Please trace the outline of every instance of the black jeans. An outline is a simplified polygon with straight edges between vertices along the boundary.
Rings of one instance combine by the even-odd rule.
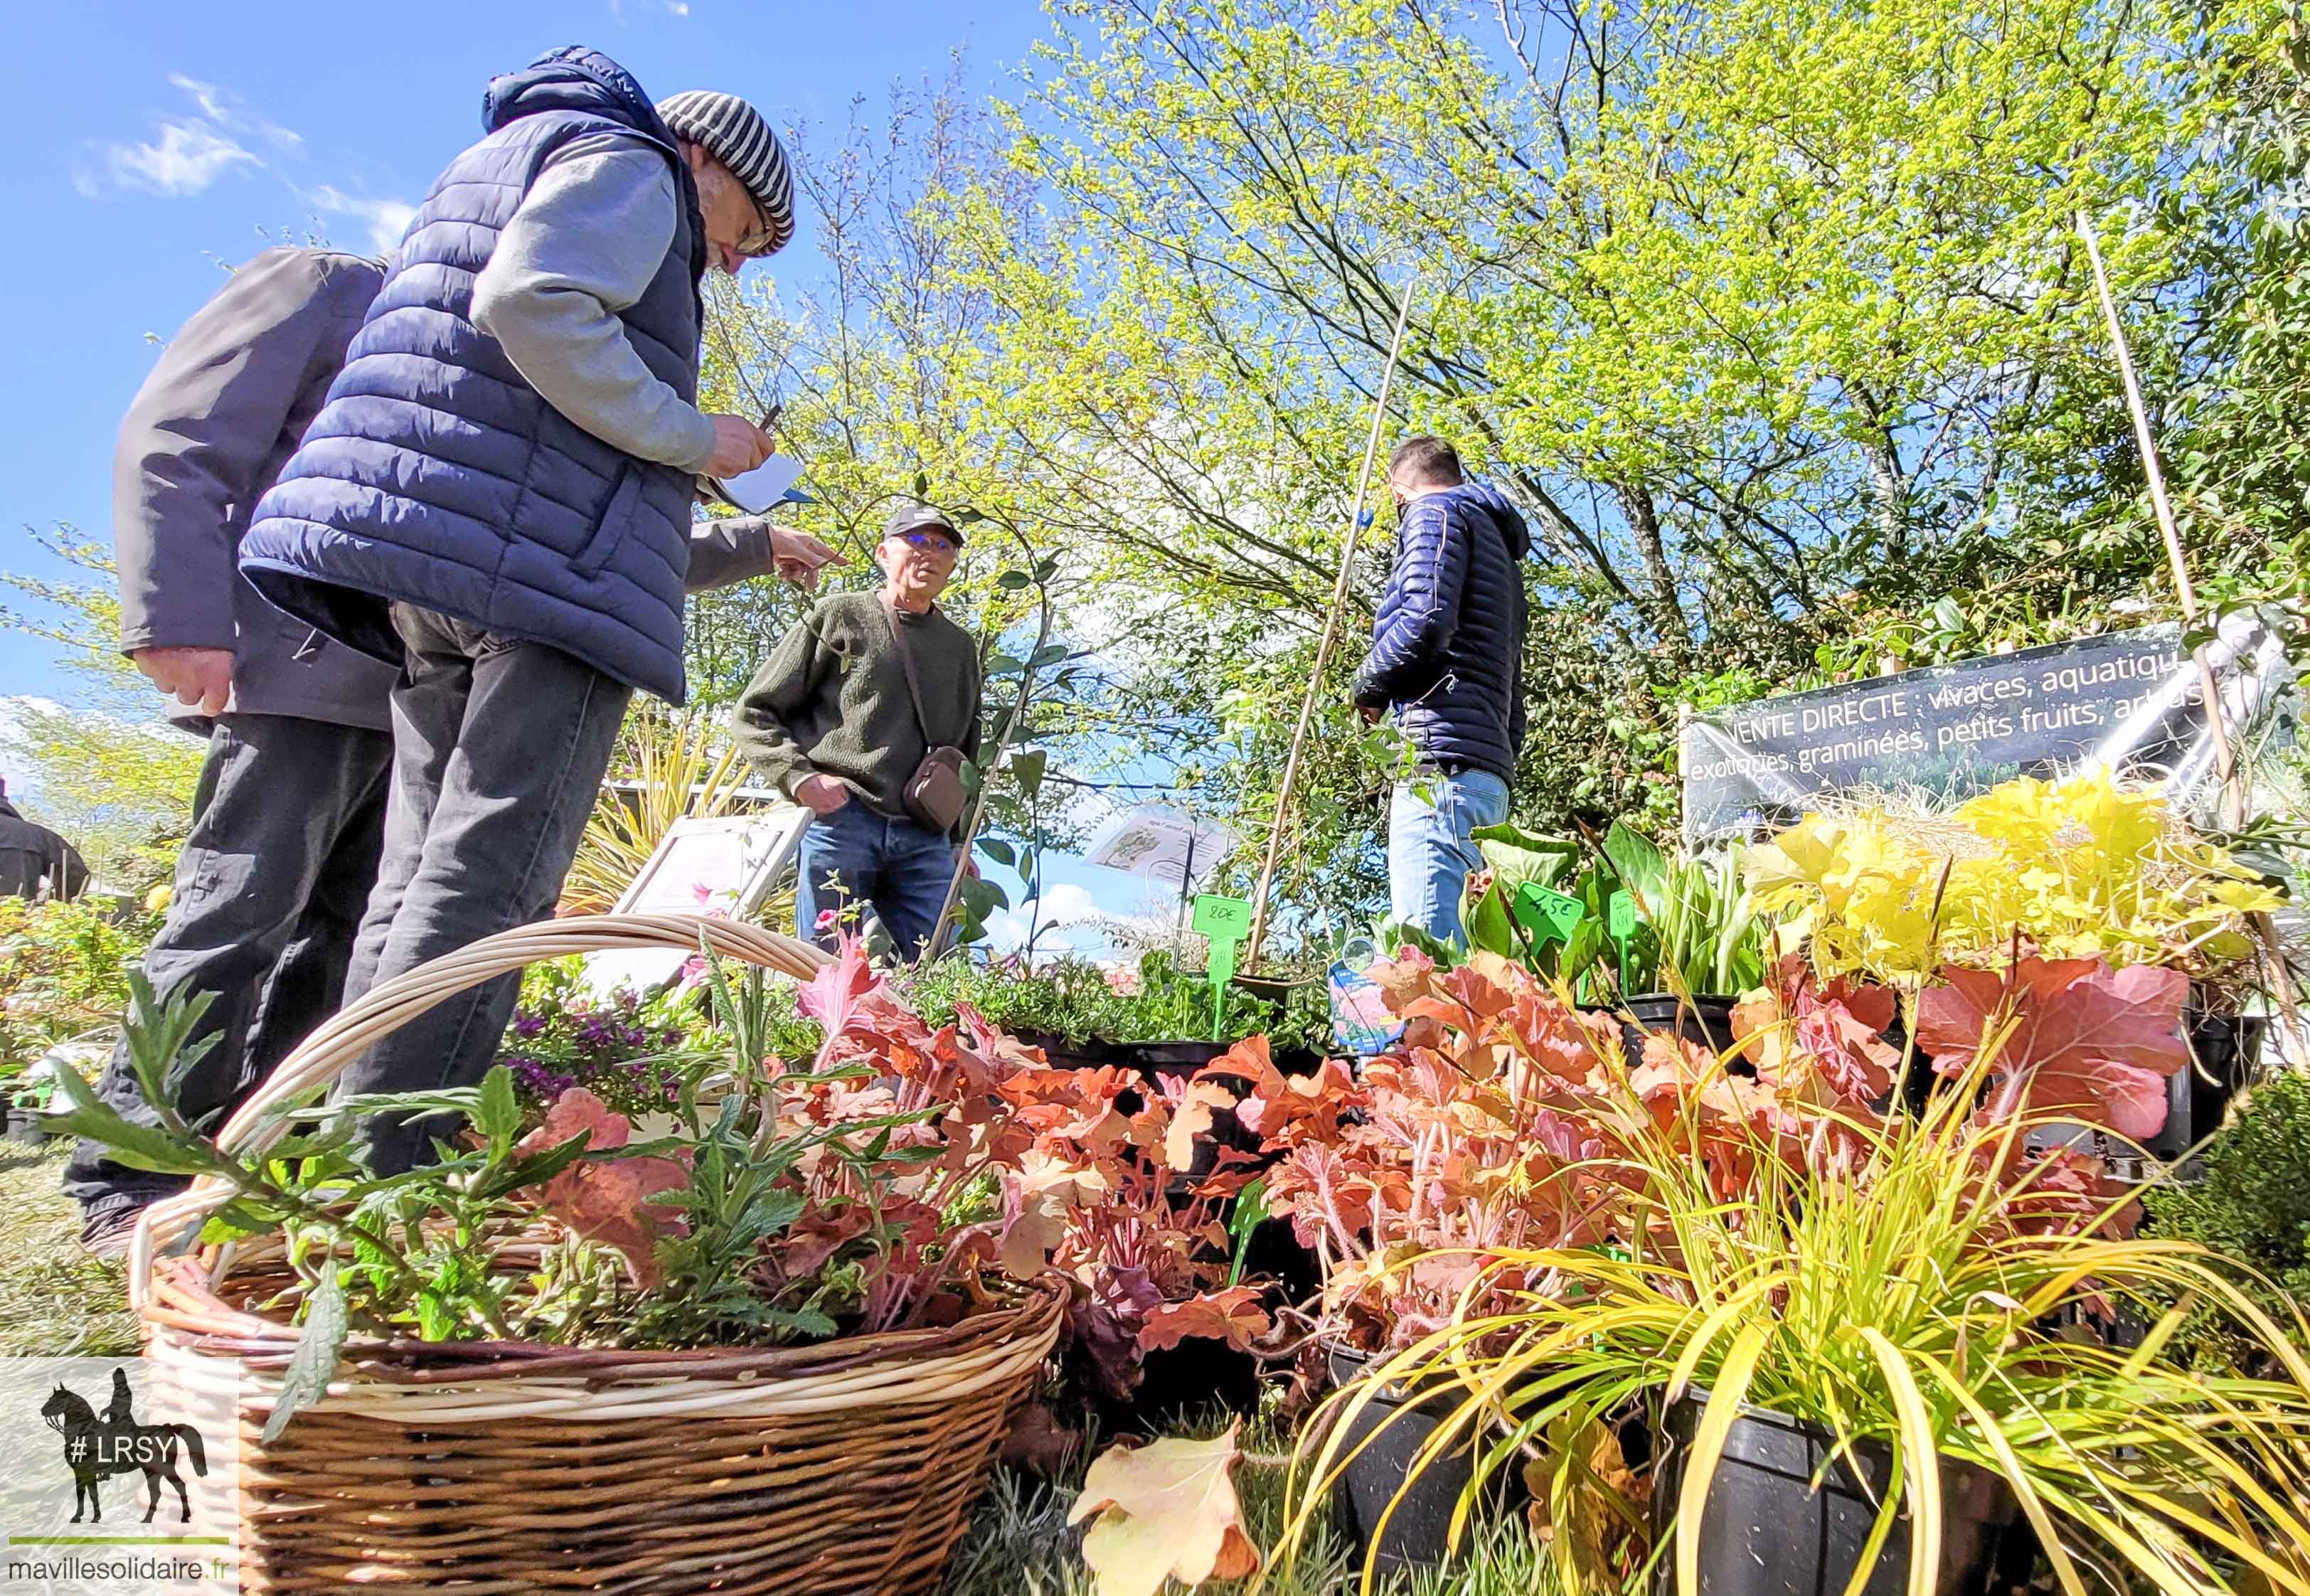
[[[380,732],[287,716],[230,713],[217,719],[195,794],[194,823],[178,856],[170,909],[143,964],[158,995],[215,993],[195,1035],[219,1038],[180,1085],[176,1107],[190,1122],[215,1114],[211,1132],[248,1097],[297,1043],[337,1007],[360,917],[378,873],[392,740]],[[64,1183],[92,1222],[123,1216],[184,1188],[187,1180],[113,1164],[96,1143],[82,1141],[67,1166]],[[135,1123],[156,1123],[138,1092],[124,1041],[100,1078],[98,1095]]]
[[[632,690],[566,654],[541,644],[501,637],[439,614],[396,603],[393,620],[408,652],[403,679],[392,695],[394,755],[382,867],[360,928],[347,985],[348,1001],[437,957],[551,914],[600,790]],[[487,1072],[518,994],[518,976],[512,973],[453,996],[379,1041],[343,1073],[341,1092],[421,1091],[477,1081]],[[379,1174],[402,1172],[423,1159],[444,1123],[377,1115],[367,1129],[371,1166]]]

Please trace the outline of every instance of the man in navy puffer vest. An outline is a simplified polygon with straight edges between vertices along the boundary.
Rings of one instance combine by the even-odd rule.
[[[691,91],[654,107],[626,71],[597,52],[570,47],[491,82],[483,105],[486,136],[451,162],[417,213],[324,408],[252,516],[240,567],[265,598],[352,646],[402,666],[392,704],[394,757],[383,863],[355,944],[347,999],[431,958],[551,912],[595,800],[633,690],[683,699],[682,608],[696,475],[734,475],[768,457],[769,440],[746,420],[696,409],[703,272],[773,252],[792,234],[791,180],[783,151],[760,115],[734,96]],[[517,993],[510,976],[451,999],[381,1041],[344,1075],[349,1092],[416,1090],[475,1080],[487,1070]],[[375,1122],[369,1129],[371,1162],[382,1173],[409,1167],[429,1142],[428,1123]]]
[[[1461,938],[1461,902],[1468,875],[1481,863],[1471,833],[1507,819],[1509,785],[1526,729],[1521,662],[1527,627],[1527,601],[1518,568],[1531,543],[1523,517],[1496,488],[1465,481],[1456,451],[1440,438],[1420,436],[1400,444],[1389,456],[1389,481],[1401,515],[1394,559],[1375,625],[1374,644],[1356,679],[1352,699],[1370,722],[1392,707],[1398,726],[1419,750],[1420,767],[1391,796],[1388,854],[1392,917],[1447,942]]]

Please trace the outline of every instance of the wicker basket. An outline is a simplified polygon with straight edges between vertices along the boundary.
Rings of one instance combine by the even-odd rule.
[[[780,1596],[903,1596],[935,1587],[1008,1427],[1056,1337],[1065,1295],[1055,1279],[1030,1286],[949,1328],[860,1337],[802,1348],[660,1352],[560,1349],[522,1343],[349,1341],[328,1396],[297,1416],[273,1446],[257,1440],[298,1336],[291,1326],[249,1310],[287,1280],[277,1239],[157,1256],[194,1234],[227,1193],[206,1179],[146,1212],[131,1251],[129,1277],[151,1359],[192,1387],[231,1385],[240,1428],[240,1571],[246,1591],[328,1592],[369,1585],[480,1595],[525,1591],[778,1592]],[[373,1039],[465,987],[539,959],[613,948],[696,948],[701,932],[721,954],[803,976],[826,958],[808,945],[741,924],[678,915],[547,921],[488,939],[378,987],[308,1038],[218,1135],[227,1149],[266,1146],[283,1132],[265,1113],[322,1089]]]

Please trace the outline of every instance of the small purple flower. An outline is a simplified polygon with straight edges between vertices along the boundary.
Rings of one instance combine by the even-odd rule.
[[[548,1022],[543,1015],[525,1014],[517,1018],[512,1028],[515,1034],[524,1037],[535,1037],[545,1029]]]

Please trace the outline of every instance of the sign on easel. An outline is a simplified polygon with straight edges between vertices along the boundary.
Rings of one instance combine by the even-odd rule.
[[[794,861],[811,811],[783,802],[745,814],[684,818],[674,821],[612,910],[620,914],[722,914],[742,916],[757,910]],[[587,986],[604,993],[625,984],[640,990],[662,982],[678,971],[689,955],[671,949],[642,949],[589,954],[584,958]]]
[[[1689,717],[1680,736],[1684,837],[1690,843],[1785,826],[1832,795],[1858,790],[1911,791],[1932,800],[1961,800],[2017,775],[2041,776],[2093,762],[2167,779],[2177,798],[2210,790],[2215,762],[2200,675],[2176,627],[2168,624],[1973,659],[1753,702]],[[2235,730],[2266,725],[2294,696],[2282,638],[2256,616],[2242,612],[2225,618],[2205,653],[2220,682],[2225,722]]]

